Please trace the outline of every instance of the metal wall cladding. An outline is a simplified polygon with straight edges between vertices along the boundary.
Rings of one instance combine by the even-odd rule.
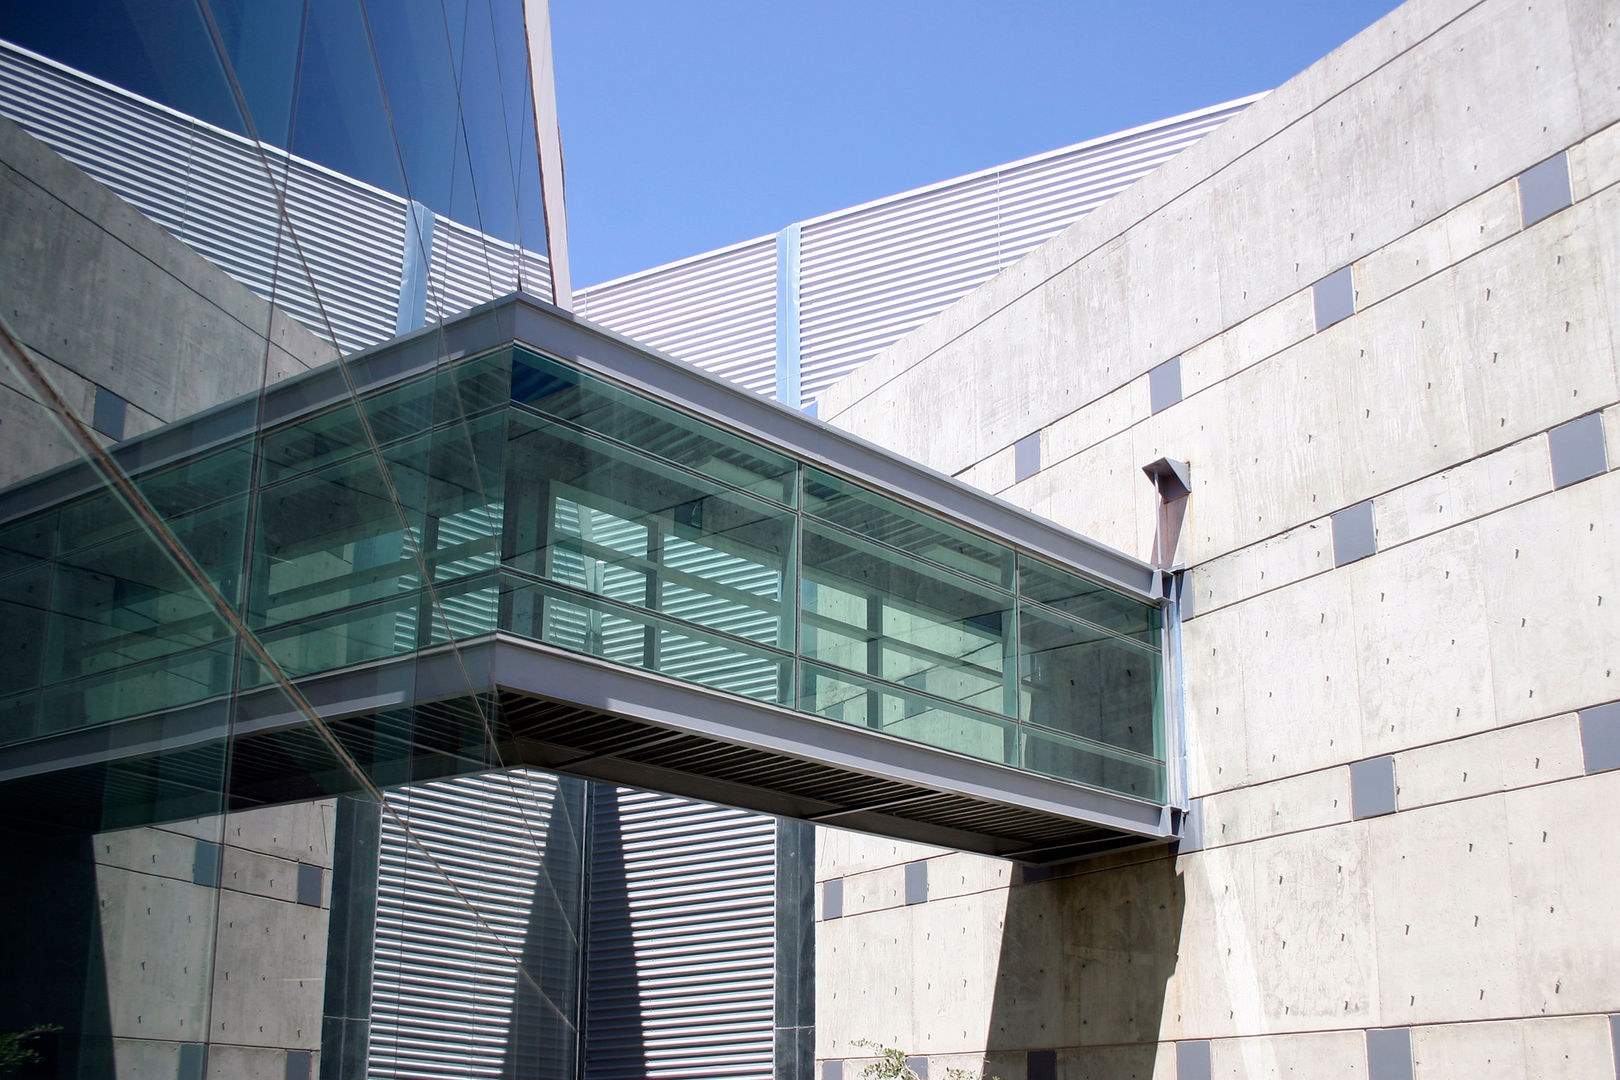
[[[184,218],[192,134],[186,118],[0,41],[0,111],[167,229],[177,232]]]
[[[577,1016],[584,784],[523,769],[413,785],[390,792],[382,819],[379,866],[369,1076],[395,1078],[528,1076],[564,1080],[573,1079],[578,1031],[565,1018]]]
[[[298,158],[288,158],[285,203],[298,243],[283,245],[284,275],[291,275],[299,289],[319,297],[320,309],[312,323],[296,310],[292,314],[325,338],[328,324],[338,344],[346,353],[393,337],[399,301],[406,209],[403,200]]]
[[[0,110],[259,295],[278,303],[308,328],[350,353],[393,337],[398,309],[406,210],[405,199],[278,150],[203,123],[8,44],[0,42]],[[441,219],[443,249],[436,244],[428,318],[451,315],[516,289],[520,254],[525,267],[524,288],[549,300],[546,258]],[[273,182],[281,187],[290,229],[283,228]]]
[[[694,1080],[717,1077],[770,1078],[773,1064],[775,821],[771,818],[673,797],[594,785],[589,917],[585,1076],[589,1080]]]
[[[1247,101],[1221,106],[1090,143],[1082,144],[804,223],[801,238],[801,394],[808,399],[1020,257],[1154,169],[1247,106]]]
[[[548,265],[545,256],[486,235],[476,229],[439,215],[435,223],[426,315],[430,321],[450,318],[487,301],[520,290],[548,301],[552,300]]]
[[[579,291],[575,298],[577,313],[616,332],[762,394],[774,393],[776,354],[776,247],[774,237],[765,237],[681,262]]]

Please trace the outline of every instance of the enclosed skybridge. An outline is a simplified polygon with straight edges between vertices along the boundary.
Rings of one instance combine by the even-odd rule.
[[[1172,836],[1173,745],[1161,573],[873,446],[519,296],[116,447],[123,492],[87,464],[60,469],[0,495],[0,813],[97,829],[182,817],[239,808],[523,765],[888,835],[1034,861],[1064,858]]]

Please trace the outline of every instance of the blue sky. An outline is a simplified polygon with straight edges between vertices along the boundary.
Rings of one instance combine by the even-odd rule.
[[[1397,6],[1392,0],[1247,0],[1242,3],[942,0],[819,0],[789,4],[775,0],[552,0],[553,40],[568,192],[573,281],[587,285],[767,233],[794,221],[1277,86]]]

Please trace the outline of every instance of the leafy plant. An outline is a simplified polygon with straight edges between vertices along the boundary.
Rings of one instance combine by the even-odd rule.
[[[39,1062],[43,1059],[37,1050],[28,1045],[29,1041],[42,1035],[61,1031],[61,1027],[57,1025],[38,1025],[25,1031],[0,1033],[0,1072],[11,1072],[23,1065]]]
[[[887,1047],[871,1040],[853,1040],[850,1045],[869,1048],[876,1052],[879,1060],[866,1066],[862,1072],[863,1080],[922,1080],[907,1063],[907,1056],[901,1049]],[[947,1068],[945,1076],[946,1080],[1000,1080],[999,1077],[987,1077],[959,1068]]]

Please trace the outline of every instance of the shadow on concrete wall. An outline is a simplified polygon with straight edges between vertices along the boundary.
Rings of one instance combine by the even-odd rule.
[[[1011,1080],[1027,1075],[1029,1080],[1087,1076],[1149,1080],[1153,1073],[1167,982],[1175,969],[1185,904],[1182,879],[1167,848],[1108,856],[1052,869],[1048,879],[1026,870],[1027,882],[1010,888],[988,1037],[990,1071]]]

